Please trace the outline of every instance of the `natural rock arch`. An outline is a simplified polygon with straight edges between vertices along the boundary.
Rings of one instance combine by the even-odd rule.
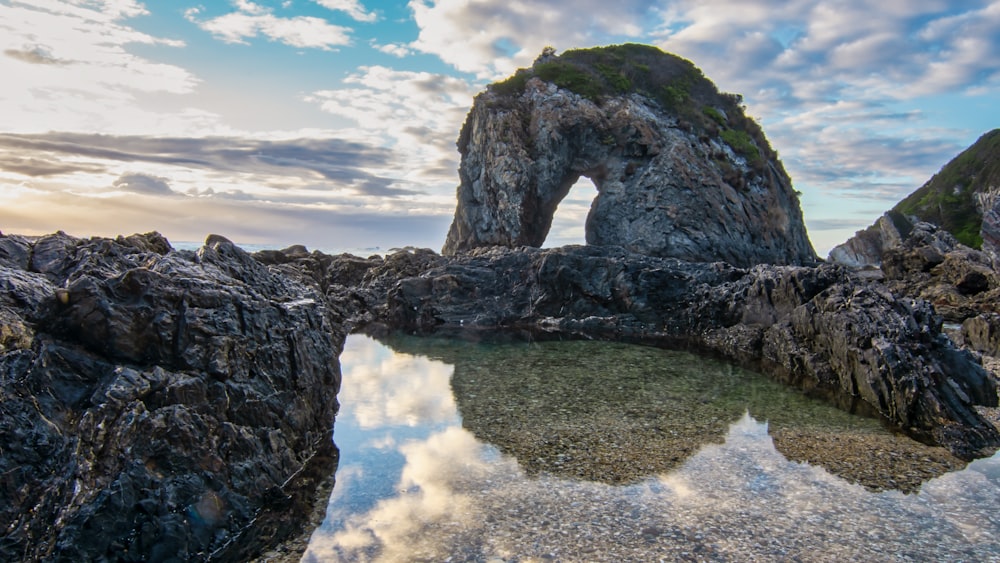
[[[452,254],[483,246],[541,246],[549,231],[555,209],[581,175],[590,178],[599,190],[586,221],[586,241],[593,245],[618,245],[638,253],[697,261],[725,261],[742,267],[760,263],[799,264],[815,261],[796,197],[786,173],[754,124],[742,114],[732,96],[721,95],[690,63],[658,51],[660,60],[686,72],[688,101],[679,111],[670,112],[640,91],[610,96],[584,96],[537,76],[525,76],[523,89],[512,94],[494,87],[477,96],[457,143],[462,156],[456,213],[442,252]],[[698,110],[691,119],[691,104]]]

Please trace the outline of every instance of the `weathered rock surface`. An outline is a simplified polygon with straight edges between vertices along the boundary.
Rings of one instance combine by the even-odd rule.
[[[996,357],[1000,356],[1000,314],[992,313],[978,315],[965,320],[962,324],[961,333],[965,344],[972,349],[987,355]]]
[[[844,243],[833,248],[829,253],[828,261],[853,267],[881,267],[884,252],[901,246],[903,237],[899,228],[901,224],[907,234],[912,227],[911,223],[906,219],[892,214],[887,212],[873,225],[865,230],[859,231],[850,239]]]
[[[983,198],[983,202],[984,210],[980,234],[982,239],[982,250],[993,260],[994,264],[1000,264],[1000,190],[989,194]]]
[[[737,97],[723,95],[688,62],[652,48],[629,45],[543,56],[534,66],[478,95],[457,141],[461,157],[457,211],[442,252],[449,255],[484,246],[542,246],[557,206],[580,176],[590,177],[598,191],[586,223],[586,241],[592,245],[617,245],[641,254],[697,261],[725,261],[742,267],[760,263],[799,264],[815,262],[816,257],[806,234],[796,194],[785,171],[754,122],[744,116]]]
[[[895,294],[928,300],[945,320],[958,323],[982,313],[1000,312],[1000,275],[993,269],[991,258],[983,252],[975,250],[961,244],[945,230],[928,223],[917,223],[906,239],[899,245],[884,252],[881,269],[886,283]]]
[[[176,251],[156,233],[125,238],[80,240],[60,233],[35,240],[0,234],[0,519],[0,559],[8,561],[109,561],[243,560],[297,532],[309,514],[318,480],[330,479],[338,456],[330,438],[340,377],[338,356],[343,336],[338,320],[315,289],[273,272],[221,237],[211,237],[198,252]]]
[[[493,248],[459,256],[416,277],[402,279],[390,290],[383,318],[391,326],[429,332],[446,327],[515,327],[579,332],[594,337],[684,345],[724,355],[745,365],[759,367],[804,388],[831,392],[847,409],[851,400],[861,400],[915,438],[945,446],[965,460],[1000,447],[1000,433],[975,412],[974,405],[997,405],[997,385],[970,353],[958,350],[941,331],[941,322],[927,302],[896,297],[882,284],[853,277],[849,270],[837,266],[803,267],[760,266],[747,270],[720,263],[694,263],[637,255],[615,247],[570,247],[549,250]]]
[[[951,234],[957,241],[973,249],[981,249],[996,260],[1000,241],[1000,215],[996,212],[1000,197],[1000,128],[983,134],[975,143],[954,158],[922,186],[901,201],[874,224],[832,250],[829,256],[831,261],[854,266],[879,265],[883,253],[898,246],[906,237],[911,225],[922,222],[934,224]]]

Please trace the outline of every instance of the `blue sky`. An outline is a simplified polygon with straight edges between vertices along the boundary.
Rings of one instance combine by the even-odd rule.
[[[722,90],[743,94],[749,113],[759,120],[799,190],[810,237],[820,255],[869,224],[987,130],[1000,126],[1000,0],[882,0],[780,0],[539,0],[416,0],[393,2],[366,0],[207,1],[165,0],[0,0],[0,229],[5,233],[42,234],[61,229],[78,236],[126,234],[158,230],[174,241],[199,240],[214,232],[239,242],[330,249],[416,245],[439,249],[454,211],[458,158],[454,143],[474,95],[488,83],[529,64],[547,44],[559,50],[624,42],[649,43],[694,61]],[[562,204],[547,245],[580,241],[585,214],[596,190],[584,179]]]

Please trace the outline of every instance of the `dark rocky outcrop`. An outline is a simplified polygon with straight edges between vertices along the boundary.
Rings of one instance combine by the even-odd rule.
[[[692,348],[726,357],[828,397],[845,409],[871,409],[920,440],[944,446],[966,460],[1000,447],[1000,435],[974,408],[997,403],[997,386],[969,352],[957,350],[941,332],[941,322],[927,301],[896,297],[882,282],[858,277],[844,267],[755,266],[746,270],[723,263],[695,263],[631,253],[619,247],[486,248],[447,258],[426,250],[411,250],[381,257],[330,256],[299,247],[256,254],[256,260],[221,237],[210,237],[198,252],[175,251],[157,234],[83,241],[60,233],[35,240],[0,235],[0,476],[1,555],[8,560],[244,560],[299,532],[311,515],[319,482],[331,474],[337,455],[330,438],[339,377],[337,359],[345,327],[375,321],[417,332],[511,328]]]
[[[991,259],[986,253],[975,250],[959,243],[947,231],[928,223],[917,223],[906,239],[897,246],[884,252],[881,268],[886,284],[895,294],[928,300],[945,320],[958,323],[982,313],[998,312],[1000,300],[1000,275],[993,268]]]
[[[961,332],[964,343],[972,349],[990,356],[1000,357],[1000,314],[994,313],[987,313],[968,318],[962,323]]]
[[[641,254],[697,261],[723,260],[742,267],[759,263],[802,264],[816,261],[790,180],[756,123],[744,115],[738,96],[720,94],[692,63],[647,46],[626,45],[542,55],[535,65],[477,95],[457,144],[462,156],[456,213],[442,252],[447,255],[485,246],[542,246],[557,206],[580,176],[590,177],[598,191],[585,226],[588,245],[618,245]]]
[[[848,409],[852,400],[862,401],[916,438],[948,447],[953,453],[967,459],[990,452],[1000,445],[1000,434],[973,409],[976,404],[996,406],[997,384],[968,352],[959,351],[941,331],[941,322],[927,302],[895,297],[883,284],[854,277],[849,270],[835,266],[805,267],[760,266],[747,270],[720,263],[694,263],[637,255],[615,247],[568,247],[550,250],[497,248],[467,253],[416,277],[401,279],[389,293],[383,319],[391,326],[430,332],[446,327],[512,327],[573,332],[594,337],[693,347],[763,369],[800,387],[827,392]]]
[[[276,274],[221,237],[211,237],[198,252],[172,250],[167,240],[156,234],[83,241],[60,233],[35,240],[0,235],[0,527],[0,559],[11,561],[102,561],[244,560],[299,531],[310,511],[318,481],[330,479],[338,456],[330,438],[340,377],[338,357],[343,335],[339,322],[315,289]]]
[[[847,242],[834,248],[829,255],[829,260],[853,266],[878,265],[882,262],[882,254],[900,245],[914,224],[924,222],[936,225],[948,232],[960,243],[974,249],[981,249],[996,260],[1000,246],[1000,217],[997,208],[1000,191],[1000,129],[995,129],[983,135],[972,145],[949,162],[926,183],[904,199],[872,226],[859,232]]]

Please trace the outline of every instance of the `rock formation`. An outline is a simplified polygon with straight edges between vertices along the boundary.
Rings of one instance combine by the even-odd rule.
[[[1000,445],[1000,433],[976,412],[973,405],[997,405],[997,385],[970,353],[958,350],[941,331],[941,322],[927,302],[895,298],[883,284],[854,277],[849,270],[834,266],[806,267],[759,266],[746,271],[721,263],[695,263],[636,255],[616,247],[570,247],[546,250],[496,248],[463,254],[416,277],[404,278],[390,291],[382,318],[392,327],[431,332],[442,328],[507,327],[574,332],[593,337],[695,347],[762,369],[799,387],[825,393],[846,408],[859,399],[915,438],[945,446],[965,460],[988,453]]]
[[[519,328],[696,348],[723,356],[829,398],[849,411],[862,404],[917,439],[944,446],[965,460],[1000,448],[1000,432],[977,412],[976,405],[997,406],[997,385],[972,354],[951,344],[932,305],[954,304],[955,317],[991,311],[999,284],[987,257],[920,223],[900,235],[895,255],[878,246],[886,284],[837,265],[816,265],[791,184],[756,124],[744,116],[736,96],[721,95],[690,63],[642,45],[543,54],[535,64],[479,95],[459,138],[462,161],[456,215],[442,256],[424,249],[378,257],[329,256],[298,246],[248,255],[223,237],[211,236],[197,252],[175,250],[158,234],[83,240],[60,233],[36,239],[0,235],[0,530],[0,560],[246,560],[301,531],[320,482],[331,477],[338,455],[331,438],[340,378],[338,357],[346,330],[371,321],[413,331]],[[559,201],[580,175],[591,177],[599,190],[587,222],[588,246],[539,251]],[[967,338],[983,349],[996,345],[996,318],[985,317],[966,326]],[[970,300],[957,304],[926,292],[936,279]],[[865,250],[851,250],[858,264]]]
[[[1000,215],[996,207],[1000,201],[1000,128],[982,135],[976,142],[953,159],[921,187],[901,201],[874,225],[859,232],[849,240],[833,249],[828,257],[832,261],[853,266],[881,265],[883,253],[900,245],[914,224],[924,222],[936,225],[948,232],[960,243],[971,248],[985,250],[995,261],[1000,245]]]
[[[586,241],[592,245],[617,245],[641,254],[697,261],[725,261],[742,267],[760,263],[801,264],[815,261],[791,182],[757,125],[744,115],[737,96],[723,95],[691,63],[648,46],[626,45],[567,52],[557,57],[548,52],[533,65],[477,96],[457,143],[462,156],[456,213],[442,252],[449,255],[484,246],[542,246],[557,206],[580,176],[590,177],[598,191],[586,223]]]
[[[338,357],[343,335],[339,320],[327,310],[317,290],[272,272],[222,237],[211,237],[198,252],[176,251],[158,234],[83,240],[59,234],[33,239],[0,235],[0,530],[0,559],[7,561],[111,561],[244,560],[297,532],[311,511],[318,481],[331,479],[338,456],[330,437],[340,377]]]
[[[934,306],[936,312],[947,321],[958,323],[981,313],[995,312],[1000,294],[1000,275],[993,268],[993,262],[987,254],[961,244],[947,231],[929,223],[918,223],[911,227],[905,239],[894,246],[881,251],[881,274],[886,285],[896,295],[926,300]],[[854,243],[862,239],[855,237]]]
[[[221,237],[211,237],[198,252],[176,251],[159,235],[82,240],[58,234],[34,240],[0,235],[0,441],[2,557],[8,560],[164,560],[168,559],[243,560],[298,532],[314,505],[318,482],[332,474],[337,454],[330,440],[339,376],[337,359],[345,327],[376,321],[416,332],[510,328],[573,333],[595,338],[694,348],[720,355],[829,398],[843,408],[874,410],[916,439],[944,446],[963,459],[989,454],[1000,445],[1000,434],[974,408],[997,403],[997,386],[969,352],[958,350],[941,332],[941,322],[927,301],[895,297],[882,282],[857,277],[848,269],[832,265],[813,267],[759,265],[746,270],[723,263],[695,263],[631,253],[621,247],[591,246],[548,250],[495,248],[473,250],[450,259],[425,250],[375,257],[330,256],[296,247],[249,256]],[[968,331],[986,342],[992,329],[970,325]]]
[[[828,260],[832,262],[852,267],[877,267],[881,266],[883,254],[888,250],[898,247],[902,244],[903,235],[900,231],[901,226],[906,233],[912,228],[912,223],[907,219],[897,214],[887,212],[871,226],[858,232],[849,240],[833,248],[829,253]]]

